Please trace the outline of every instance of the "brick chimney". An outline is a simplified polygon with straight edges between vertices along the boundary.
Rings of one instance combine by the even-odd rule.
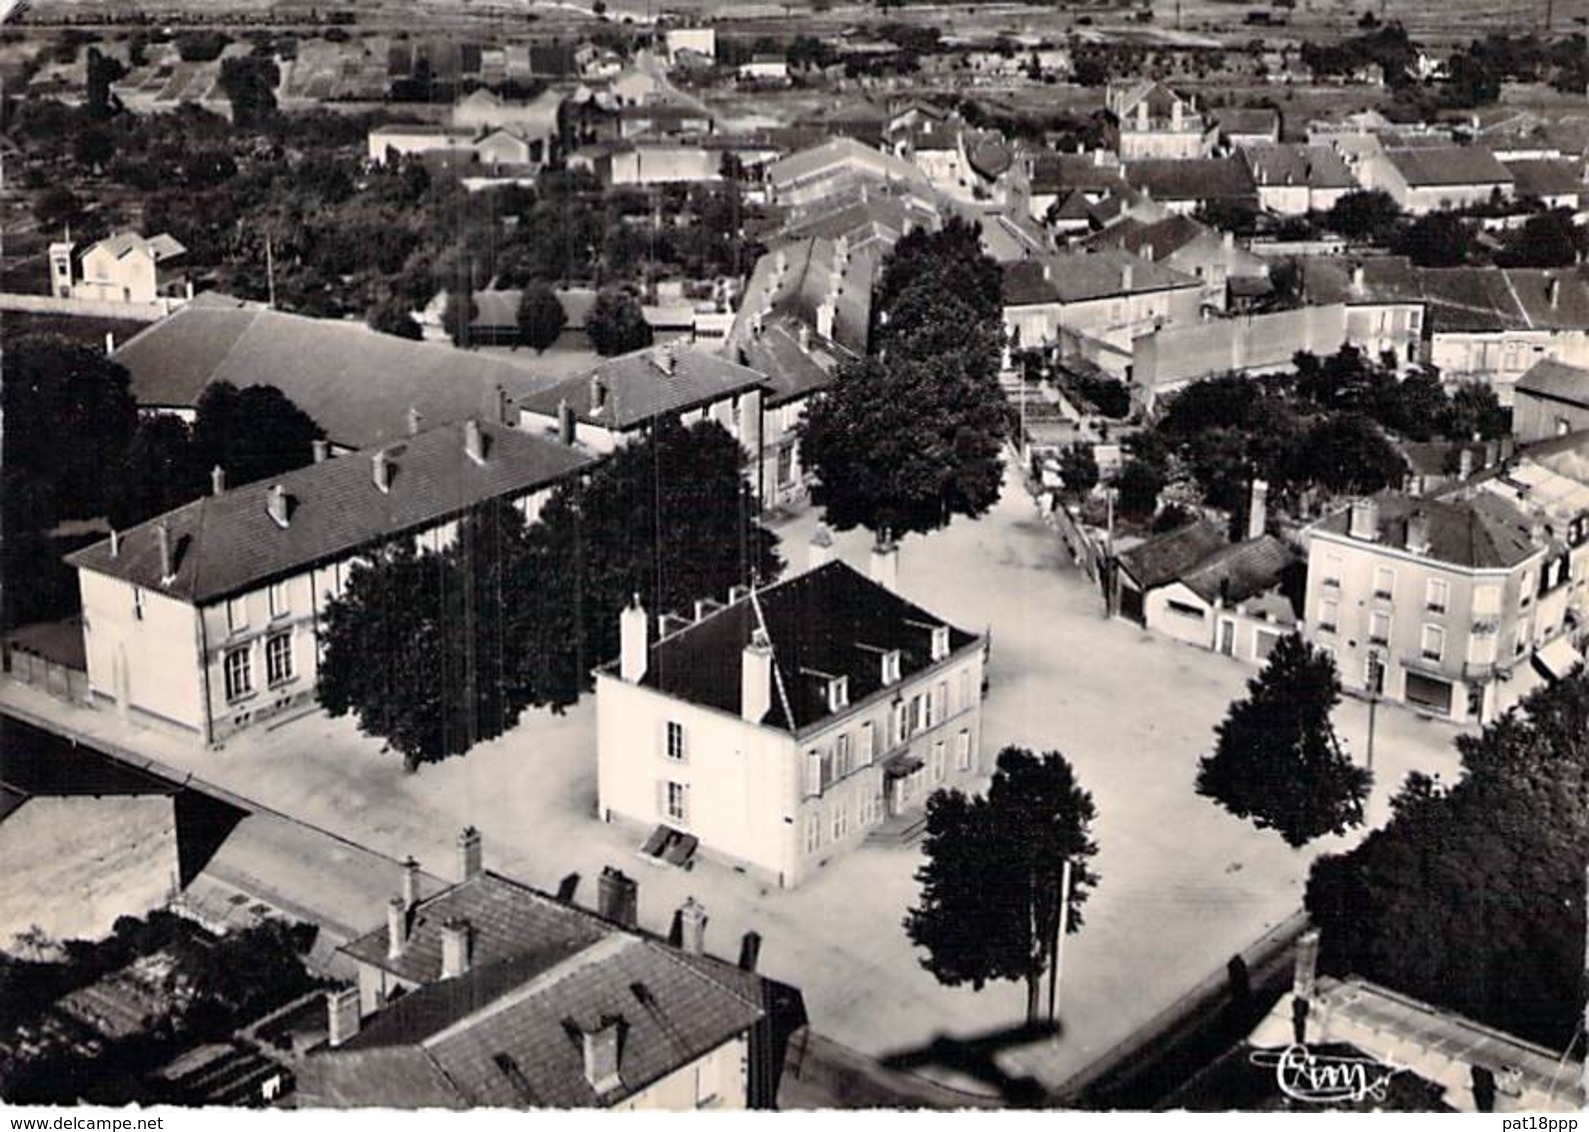
[[[773,648],[764,630],[757,628],[742,653],[741,694],[741,711],[743,720],[752,723],[760,724],[771,707],[773,680]]]
[[[275,484],[268,489],[266,505],[269,516],[278,527],[286,529],[290,524],[289,502],[286,490],[281,484]]]
[[[218,464],[213,467],[211,472],[212,490],[212,495],[218,496],[223,494],[226,489],[226,478],[224,468]]]
[[[391,460],[384,449],[378,449],[372,455],[372,479],[374,484],[383,494],[389,492],[391,487],[392,471]]]
[[[471,969],[473,935],[472,926],[468,920],[463,918],[450,918],[441,927],[441,943],[442,957],[441,978],[446,979],[459,978]]]
[[[566,400],[560,400],[557,412],[558,436],[560,442],[566,446],[574,446],[577,434],[577,423],[574,411]]]
[[[484,872],[483,861],[483,838],[481,832],[475,827],[471,825],[461,830],[457,838],[456,849],[459,865],[460,880],[465,881],[476,878]]]
[[[1378,502],[1370,497],[1353,501],[1350,508],[1349,533],[1352,538],[1370,542],[1378,540]]]
[[[620,1017],[604,1015],[594,1029],[581,1031],[584,1072],[587,1082],[598,1095],[607,1093],[623,1084],[620,1073],[622,1022]]]
[[[638,683],[646,674],[649,656],[649,620],[647,612],[640,603],[638,594],[634,594],[620,615],[620,677],[629,683]]]
[[[410,922],[404,898],[400,895],[391,897],[387,905],[388,931],[388,959],[398,959],[404,952],[408,943]]]
[[[471,418],[464,422],[463,432],[465,452],[469,459],[478,465],[483,465],[485,461],[485,444],[483,434],[479,422]]]
[[[637,924],[638,887],[636,882],[621,871],[611,866],[604,866],[598,880],[597,912],[599,916],[623,927],[633,929]]]
[[[329,1030],[329,1045],[335,1049],[359,1034],[361,1021],[360,996],[357,986],[326,992],[327,1017]]]
[[[608,390],[598,375],[592,375],[590,382],[590,413],[594,415],[602,410],[606,403]]]
[[[705,908],[691,896],[687,898],[679,910],[682,949],[689,954],[700,955],[704,954],[704,939],[708,918]]]

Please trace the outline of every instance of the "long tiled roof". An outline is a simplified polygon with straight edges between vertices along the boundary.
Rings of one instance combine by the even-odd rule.
[[[1207,521],[1195,521],[1173,531],[1155,536],[1119,554],[1121,566],[1137,583],[1144,592],[1181,579],[1195,567],[1226,546],[1227,540],[1221,531]]]
[[[1334,147],[1326,145],[1273,144],[1243,147],[1242,151],[1258,184],[1270,186],[1289,185],[1306,186],[1316,189],[1353,189],[1358,183]]]
[[[839,344],[823,338],[790,317],[775,315],[764,323],[761,333],[748,333],[738,347],[741,362],[765,376],[768,389],[765,405],[769,408],[798,399],[831,386],[839,364],[856,356]]]
[[[879,179],[887,179],[927,186],[927,177],[914,164],[848,137],[837,137],[812,148],[790,155],[769,166],[765,178],[774,186],[797,184],[825,174],[838,175],[847,170],[863,172]]]
[[[142,407],[193,408],[209,383],[225,381],[240,388],[268,384],[280,389],[340,446],[354,448],[391,441],[406,435],[408,410],[412,407],[433,423],[498,412],[498,386],[511,396],[546,386],[548,380],[513,362],[480,353],[377,333],[358,323],[316,319],[264,309],[201,304],[188,306],[129,339],[114,356],[130,373],[133,396]]]
[[[847,677],[851,703],[858,703],[883,687],[879,651],[900,650],[902,677],[907,680],[932,665],[930,626],[946,624],[939,618],[865,577],[837,560],[742,599],[651,645],[644,685],[683,700],[738,715],[741,711],[743,651],[758,626],[765,626],[773,651],[777,692],[764,724],[795,733],[832,715],[826,699],[826,682],[811,673]],[[950,649],[954,653],[978,642],[978,636],[950,626]]]
[[[453,423],[432,428],[384,449],[391,469],[390,490],[383,493],[374,481],[373,450],[318,462],[279,476],[199,499],[121,533],[115,556],[107,539],[67,556],[70,564],[196,604],[205,604],[388,541],[400,533],[424,529],[492,498],[515,498],[577,473],[591,458],[558,443],[495,424],[481,423],[485,459],[478,463],[465,451],[465,423]],[[278,484],[286,494],[289,520],[283,529],[267,510],[268,494]],[[163,580],[158,527],[167,526],[175,560],[175,577]]]
[[[1208,602],[1221,599],[1233,602],[1241,602],[1278,585],[1287,569],[1296,561],[1294,555],[1281,540],[1267,534],[1220,549],[1191,568],[1179,580]]]
[[[748,332],[747,321],[774,314],[786,315],[815,329],[818,323],[818,310],[831,302],[833,317],[832,337],[847,349],[858,354],[866,352],[870,332],[872,288],[884,249],[879,244],[849,251],[841,258],[839,240],[819,236],[786,243],[760,257],[745,288],[730,340],[742,343]]]
[[[1512,173],[1495,158],[1491,151],[1481,146],[1433,146],[1427,147],[1386,149],[1386,156],[1411,187],[1429,187],[1512,184]]]
[[[1535,364],[1519,379],[1514,392],[1538,395],[1589,407],[1589,369],[1569,365],[1548,358]]]
[[[1469,499],[1417,498],[1386,490],[1373,497],[1378,506],[1378,544],[1400,549],[1406,547],[1408,518],[1420,511],[1428,519],[1430,544],[1427,558],[1457,566],[1476,569],[1512,568],[1535,555],[1540,548],[1533,542],[1531,522],[1519,509],[1490,493],[1481,493]],[[1350,509],[1346,509],[1320,520],[1313,528],[1346,538],[1350,525]]]
[[[1050,194],[1072,189],[1094,192],[1106,192],[1124,187],[1125,181],[1120,167],[1115,164],[1101,164],[1091,155],[1045,152],[1034,155],[1031,179],[1031,192],[1038,194]]]
[[[411,913],[412,933],[401,958],[389,960],[384,926],[343,949],[354,957],[423,984],[375,1015],[357,1035],[341,1046],[311,1055],[302,1066],[302,1089],[319,1104],[343,1107],[374,1105],[577,1109],[614,1105],[749,1030],[766,1017],[760,978],[705,955],[689,954],[489,872],[484,872],[418,904]],[[617,1086],[598,1094],[586,1074],[581,1037],[615,1018],[621,1026]],[[440,924],[457,918],[470,922],[470,968],[462,976],[440,979]]]
[[[1182,201],[1233,200],[1246,202],[1256,200],[1256,189],[1253,177],[1245,162],[1238,157],[1225,158],[1177,159],[1156,159],[1130,162],[1125,165],[1125,178],[1133,188],[1149,192],[1156,199]]]
[[[1543,197],[1586,193],[1582,163],[1561,159],[1508,160],[1503,164],[1513,175],[1518,195]]]
[[[1004,264],[1003,294],[1005,305],[1081,302],[1121,295],[1198,286],[1197,279],[1169,267],[1117,249],[1107,249],[1093,252],[1066,252]]]
[[[518,400],[521,409],[543,416],[555,417],[565,402],[579,421],[621,431],[638,427],[665,416],[675,415],[764,384],[764,378],[757,372],[716,355],[688,347],[670,344],[650,347],[604,360],[590,371],[564,379],[553,386]]]

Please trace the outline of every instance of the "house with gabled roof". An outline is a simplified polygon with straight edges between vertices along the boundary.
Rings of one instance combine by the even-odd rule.
[[[273,478],[228,490],[223,469],[214,470],[213,493],[75,552],[66,560],[78,573],[89,689],[93,700],[129,719],[211,745],[247,728],[314,708],[322,616],[328,603],[343,594],[355,564],[401,539],[435,551],[451,544],[463,516],[494,499],[510,502],[531,522],[554,487],[581,474],[592,458],[568,445],[474,418],[421,430],[416,415],[413,435],[347,456],[329,458],[326,442],[316,442],[314,463]]]
[[[1248,295],[1262,295],[1270,290],[1268,261],[1237,244],[1233,233],[1221,232],[1184,215],[1172,215],[1156,223],[1147,224],[1128,218],[1091,236],[1081,245],[1088,248],[1118,248],[1201,280],[1204,304],[1223,311],[1230,303],[1232,284],[1238,280],[1245,281],[1241,291]]]
[[[832,860],[859,847],[870,836],[900,836],[921,828],[925,798],[936,788],[969,785],[982,770],[979,735],[985,638],[952,625],[898,593],[898,548],[887,543],[874,551],[870,578],[832,557],[831,539],[819,530],[807,570],[772,586],[736,592],[659,621],[636,603],[621,613],[621,657],[597,670],[598,812],[603,819],[636,827],[637,840],[663,846],[689,839],[703,853],[785,888],[811,881]]]
[[[191,299],[192,291],[183,262],[187,248],[166,232],[146,238],[135,232],[122,230],[79,250],[69,239],[52,243],[48,249],[51,266],[51,293],[54,297],[128,304],[150,304]]]
[[[1211,152],[1216,135],[1194,99],[1183,98],[1158,81],[1141,80],[1109,86],[1106,96],[1106,107],[1116,120],[1117,150],[1122,161],[1188,159],[1205,157]]]
[[[1512,434],[1520,443],[1527,444],[1589,429],[1589,368],[1569,365],[1547,359],[1535,363],[1519,380],[1514,391]]]
[[[1514,194],[1515,176],[1485,146],[1433,145],[1405,146],[1387,145],[1376,154],[1365,159],[1358,171],[1365,188],[1382,189],[1391,195],[1405,213],[1420,215],[1441,209],[1486,204],[1496,197],[1510,200]]]
[[[639,885],[611,865],[599,875],[595,910],[579,907],[566,887],[555,897],[484,868],[482,835],[471,826],[458,836],[459,881],[425,896],[410,858],[402,889],[389,903],[387,922],[348,943],[340,952],[357,970],[357,986],[327,992],[326,1039],[298,1062],[299,1104],[327,1108],[527,1108],[691,1111],[774,1108],[788,1036],[806,1021],[799,992],[755,974],[757,947],[742,947],[739,965],[708,953],[706,909],[691,897],[677,910],[675,937],[668,941],[639,927]]]

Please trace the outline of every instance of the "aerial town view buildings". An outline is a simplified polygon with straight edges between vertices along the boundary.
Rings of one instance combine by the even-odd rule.
[[[1589,876],[1589,48],[1572,7],[1124,0],[1070,4],[462,4],[39,0],[7,12],[0,34],[0,387],[4,408],[0,722],[0,1099],[14,1106],[160,1104],[286,1109],[867,1109],[1574,1113],[1589,1106],[1585,930]],[[1297,1058],[1353,1067],[1362,1089],[1308,1088]]]

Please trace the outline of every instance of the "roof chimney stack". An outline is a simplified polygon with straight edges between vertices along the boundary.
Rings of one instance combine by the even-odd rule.
[[[406,429],[409,436],[417,435],[421,430],[423,419],[416,407],[410,405],[406,414]]]
[[[116,348],[116,344],[114,332],[107,331],[104,338],[105,348],[105,352],[107,356],[113,356]]]
[[[611,866],[604,866],[598,880],[598,915],[622,927],[632,929],[637,925],[638,884],[621,871]]]
[[[1249,540],[1259,538],[1265,533],[1267,522],[1267,496],[1269,485],[1265,479],[1254,479],[1251,484],[1246,536]]]
[[[112,527],[109,533],[109,554],[112,559],[119,557],[120,539],[120,534]]]
[[[329,457],[329,441],[323,438],[317,438],[312,441],[312,448],[313,462],[317,464],[325,462]]]
[[[327,1016],[329,1032],[328,1040],[331,1047],[338,1047],[357,1035],[360,1029],[360,998],[357,986],[326,992]]]
[[[1364,498],[1352,502],[1350,509],[1349,533],[1352,538],[1367,541],[1377,541],[1379,536],[1378,523],[1378,501],[1371,498]]]
[[[632,683],[638,683],[644,678],[648,665],[649,641],[649,623],[648,614],[640,603],[638,594],[634,594],[620,615],[620,675],[623,680]]]
[[[409,914],[401,895],[391,897],[387,904],[388,922],[388,959],[398,958],[403,954],[408,942],[409,930]]]
[[[224,468],[218,464],[212,468],[211,476],[212,486],[212,495],[218,496],[224,493],[226,489],[226,481]]]
[[[441,975],[443,979],[459,978],[471,969],[473,933],[471,923],[465,918],[451,918],[444,922],[441,929],[442,964]]]
[[[286,529],[290,523],[289,502],[285,487],[279,483],[273,485],[268,489],[267,498],[267,510],[274,523],[282,529]]]
[[[420,867],[416,859],[410,854],[403,863],[403,899],[406,909],[411,912],[416,908],[419,901],[419,881]]]
[[[169,523],[162,519],[156,527],[161,573],[161,585],[168,585],[175,580],[176,572],[174,548]]]
[[[1464,445],[1459,454],[1458,479],[1464,481],[1471,478],[1474,473],[1474,452],[1472,448]]]
[[[765,630],[759,626],[753,632],[751,640],[744,648],[742,654],[741,705],[742,719],[755,725],[761,723],[771,706],[773,675],[773,648]]]
[[[465,420],[463,430],[465,451],[468,458],[477,464],[481,465],[485,464],[485,445],[482,431],[478,420],[472,418]]]
[[[833,536],[825,523],[819,523],[809,541],[807,565],[808,570],[815,570],[831,562],[835,555]]]
[[[1361,292],[1365,289],[1366,281],[1366,275],[1365,268],[1360,264],[1353,267],[1351,278],[1351,287],[1354,292]]]
[[[708,917],[703,906],[690,895],[679,909],[681,928],[681,945],[683,950],[689,954],[700,955],[704,954],[704,938]]]
[[[459,864],[460,880],[467,881],[483,875],[483,838],[481,832],[471,824],[460,831],[456,845]]]
[[[1405,549],[1414,554],[1421,555],[1427,554],[1430,548],[1430,519],[1427,512],[1420,508],[1415,510],[1409,515],[1407,523]]]
[[[890,532],[886,531],[880,533],[871,550],[870,565],[870,575],[872,581],[892,592],[898,592],[899,553],[898,544],[892,538]]]
[[[623,1085],[620,1073],[620,1046],[623,1024],[621,1018],[604,1015],[594,1030],[581,1030],[584,1073],[588,1084],[599,1096]]]
[[[1560,304],[1561,283],[1559,278],[1554,275],[1547,277],[1546,295],[1551,309],[1558,309]]]
[[[377,449],[372,455],[372,478],[375,485],[382,493],[389,493],[391,485],[391,475],[392,471],[390,458],[384,449]]]
[[[560,400],[557,411],[558,435],[560,442],[566,446],[574,446],[577,434],[577,426],[574,411],[566,400]]]

